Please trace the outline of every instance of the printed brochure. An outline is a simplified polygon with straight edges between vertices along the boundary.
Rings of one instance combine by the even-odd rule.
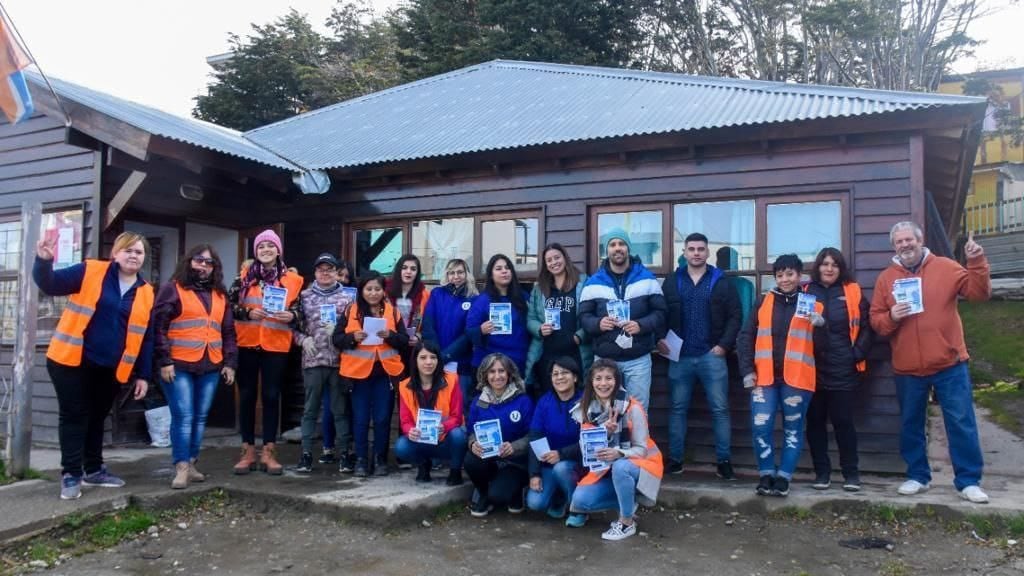
[[[416,425],[420,435],[419,443],[437,445],[439,442],[439,437],[441,428],[442,414],[440,411],[420,408],[417,415]]]
[[[483,450],[483,458],[497,457],[499,455],[500,447],[503,441],[501,430],[500,421],[496,419],[492,419],[474,423],[474,431],[477,442]]]
[[[262,308],[268,313],[273,313],[285,311],[285,304],[287,297],[287,292],[286,288],[267,285],[262,287],[263,293]]]
[[[489,319],[495,327],[491,334],[494,335],[512,335],[512,316],[511,303],[491,303],[489,310]]]
[[[909,303],[911,307],[910,314],[918,314],[924,311],[923,302],[922,279],[918,277],[904,278],[895,280],[893,284],[893,294],[896,304]]]
[[[597,452],[601,449],[608,447],[607,430],[603,427],[597,427],[581,430],[580,437],[580,446],[583,459],[583,465],[588,468],[593,472],[603,471],[609,467],[608,462],[597,459]]]

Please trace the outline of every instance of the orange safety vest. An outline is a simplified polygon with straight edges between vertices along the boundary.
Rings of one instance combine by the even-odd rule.
[[[641,477],[638,481],[637,487],[640,494],[648,499],[647,505],[652,505],[656,499],[658,489],[663,473],[663,460],[661,452],[652,438],[648,435],[646,448],[647,452],[646,456],[642,458],[638,457],[629,458],[630,461],[641,469]],[[638,408],[646,426],[646,415],[643,411],[642,405],[634,398],[630,397],[626,413],[625,431],[631,434],[632,428],[632,416],[634,408]],[[595,484],[608,472],[610,468],[596,472],[590,471],[578,482],[580,486]],[[587,429],[596,427],[592,424],[584,423],[581,428]],[[642,485],[646,490],[641,490]]]
[[[813,327],[809,319],[793,315],[789,327],[784,355],[784,380],[789,386],[814,392],[816,383],[816,373],[813,343]],[[773,356],[772,321],[775,293],[768,291],[758,312],[758,328],[755,343],[754,363],[757,376],[756,382],[757,386],[771,386],[775,380]],[[824,308],[821,302],[815,302],[815,310],[819,315]]]
[[[443,372],[446,386],[438,391],[434,409],[440,411],[442,415],[442,423],[448,419],[451,413],[451,400],[453,392],[459,389],[458,374]],[[417,396],[413,390],[408,387],[412,378],[407,378],[400,383],[399,390],[399,399],[415,418],[418,413],[419,406]],[[443,428],[439,432],[439,441],[443,441],[447,433]]]
[[[111,265],[108,261],[86,260],[84,277],[79,292],[70,295],[47,351],[47,358],[66,366],[81,366],[84,343],[84,333],[94,313],[102,291],[104,278]],[[134,301],[129,316],[124,349],[115,371],[116,380],[122,384],[127,383],[139,354],[150,319],[155,297],[153,287],[147,283],[137,288]]]
[[[226,304],[224,295],[215,290],[211,291],[211,310],[207,312],[201,300],[193,290],[188,290],[175,283],[181,306],[181,313],[170,322],[167,336],[171,346],[170,353],[172,359],[185,362],[199,362],[208,349],[211,363],[219,363],[223,362],[222,342],[222,321]]]
[[[259,347],[269,352],[289,352],[292,342],[292,331],[288,324],[268,317],[262,320],[235,320],[238,347],[253,348]],[[287,292],[285,308],[290,307],[301,291],[303,283],[303,277],[287,271],[279,280],[282,287],[286,288]],[[251,286],[241,298],[240,304],[247,309],[262,308],[263,296],[261,287],[258,283]]]
[[[400,353],[384,342],[377,345],[369,345],[359,344],[354,348],[341,351],[339,373],[344,377],[356,379],[365,379],[371,374],[374,362],[379,359],[387,374],[398,377],[402,372],[404,368]],[[360,317],[358,304],[354,301],[348,308],[348,317],[345,332],[350,333],[362,330],[362,321]],[[385,300],[383,317],[386,321],[386,328],[392,332],[397,332],[397,315],[391,304]]]
[[[849,320],[849,325],[851,344],[855,343],[860,332],[861,319],[860,312],[860,305],[862,297],[862,292],[858,282],[848,282],[843,286],[846,304]],[[867,368],[866,360],[862,360],[856,363],[856,368],[858,372],[865,372]]]

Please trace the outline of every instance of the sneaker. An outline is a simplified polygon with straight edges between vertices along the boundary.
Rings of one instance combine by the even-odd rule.
[[[336,461],[335,455],[333,449],[324,448],[322,452],[317,461],[320,464],[327,465],[334,464]]]
[[[668,467],[667,472],[670,474],[683,474],[683,466],[681,462],[670,461]]]
[[[107,467],[103,464],[100,469],[94,473],[85,475],[82,479],[82,484],[89,486],[95,486],[119,488],[125,485],[124,480],[108,472]]]
[[[724,460],[717,464],[716,476],[721,479],[727,481],[735,481],[736,478],[730,461]]]
[[[430,483],[432,480],[430,473],[431,471],[431,465],[429,461],[419,464],[417,471],[417,474],[415,478],[415,482],[420,483]]]
[[[861,489],[861,482],[858,474],[854,473],[844,477],[844,482],[842,487],[844,491],[851,492],[859,492]]]
[[[354,454],[347,453],[338,457],[339,463],[339,472],[349,474],[354,472],[356,465],[356,458]]]
[[[487,498],[482,496],[470,507],[470,512],[473,517],[481,518],[486,516],[493,510],[493,506],[488,502]]]
[[[413,467],[411,463],[407,462],[404,461],[400,459],[396,459],[397,464],[397,468],[400,470],[409,470]]]
[[[312,465],[313,458],[311,452],[303,452],[301,455],[297,465],[296,465],[294,470],[299,473],[310,473],[313,469],[313,463]]]
[[[831,484],[830,478],[830,474],[826,472],[817,474],[814,481],[812,482],[811,487],[816,490],[826,490],[830,488]]]
[[[461,486],[464,482],[462,475],[461,469],[450,469],[448,476],[445,482],[446,486]]]
[[[573,528],[580,528],[584,526],[588,520],[588,516],[586,514],[574,513],[570,513],[565,522],[565,526]]]
[[[561,519],[565,517],[568,510],[568,502],[564,502],[559,506],[552,506],[548,508],[546,512],[549,517],[556,519]]]
[[[355,477],[369,477],[369,466],[368,462],[366,458],[357,458],[353,471]]]
[[[380,455],[376,455],[374,459],[373,476],[387,476],[389,473],[387,461],[386,457]],[[411,468],[411,465],[408,467]]]
[[[69,473],[62,474],[60,499],[65,500],[70,500],[79,499],[81,496],[81,488],[82,478],[78,476],[74,476]]]
[[[773,484],[773,477],[769,475],[761,475],[756,490],[756,494],[760,496],[767,496],[772,494]]]
[[[972,503],[976,503],[980,504],[989,502],[989,498],[987,494],[981,490],[979,486],[975,485],[971,485],[966,487],[962,490],[958,492],[962,498]]]
[[[615,541],[622,540],[634,535],[636,532],[636,522],[630,525],[626,525],[618,521],[613,521],[609,529],[602,534],[602,540]]]
[[[774,481],[771,493],[772,496],[781,497],[786,497],[789,493],[789,480],[778,476]]]
[[[910,478],[900,485],[897,491],[899,495],[914,495],[926,491],[931,487],[928,483],[923,484]]]
[[[521,514],[524,510],[524,503],[523,492],[519,491],[517,495],[512,497],[514,498],[508,502],[508,512],[512,514]]]

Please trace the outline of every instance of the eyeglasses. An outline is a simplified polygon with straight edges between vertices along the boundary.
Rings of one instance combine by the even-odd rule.
[[[571,376],[573,372],[567,371],[552,371],[551,373],[551,377],[554,378],[564,377]]]
[[[206,266],[213,267],[215,263],[215,259],[199,256],[194,256],[191,261],[196,264]]]

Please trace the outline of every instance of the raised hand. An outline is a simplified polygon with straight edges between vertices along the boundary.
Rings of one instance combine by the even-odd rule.
[[[968,232],[968,238],[964,248],[966,257],[969,259],[973,259],[981,256],[985,253],[983,247],[974,240],[973,235],[973,231]]]

